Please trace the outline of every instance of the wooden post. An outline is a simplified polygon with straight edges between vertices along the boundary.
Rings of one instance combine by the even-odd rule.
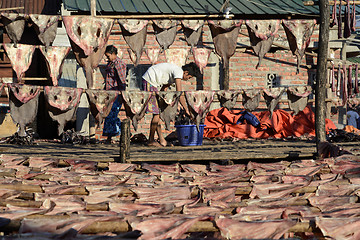
[[[129,119],[125,119],[121,122],[121,126],[120,145],[120,162],[122,163],[126,163],[126,161],[129,157],[130,159],[130,121]]]
[[[91,0],[90,5],[91,16],[96,16],[96,0]]]
[[[316,83],[315,94],[315,122],[316,138],[317,154],[319,151],[319,142],[326,141],[325,122],[326,106],[325,102],[326,94],[327,68],[328,43],[329,41],[329,31],[330,13],[329,2],[326,0],[319,0],[320,18],[320,22],[319,41],[318,45],[319,47],[317,61]]]

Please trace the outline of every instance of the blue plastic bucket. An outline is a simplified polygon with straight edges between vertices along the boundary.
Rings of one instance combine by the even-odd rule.
[[[175,125],[178,139],[181,146],[193,146],[202,145],[203,139],[204,125],[199,125],[199,130],[201,131],[198,131],[196,125]]]

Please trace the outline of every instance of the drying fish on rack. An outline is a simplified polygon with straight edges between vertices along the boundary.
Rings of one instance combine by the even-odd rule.
[[[55,39],[57,31],[58,23],[60,16],[41,15],[39,14],[29,14],[30,19],[31,19],[34,24],[34,27],[39,39],[46,47],[47,48],[52,44]]]
[[[13,69],[16,73],[18,80],[18,82],[20,82],[23,76],[30,66],[35,49],[35,45],[17,44],[17,48],[16,46],[15,48],[13,44],[7,44],[3,43],[3,46],[10,60]]]
[[[337,7],[336,1],[334,1],[334,4],[332,8],[332,21],[331,25],[332,27],[338,24],[337,13],[336,15]]]
[[[204,20],[200,20],[190,19],[188,20],[183,20],[181,21],[183,28],[184,35],[187,42],[191,47],[193,49],[198,43],[200,39],[202,31],[203,23],[204,25]]]
[[[170,121],[175,121],[175,118],[177,114],[178,103],[181,95],[183,91],[171,91],[165,92],[167,91],[163,91],[161,92],[157,92],[157,99],[159,107],[160,113],[160,118],[165,122],[166,130],[170,130]]]
[[[338,64],[337,76],[337,80],[336,95],[339,96],[340,96],[342,84],[342,73],[341,66],[342,65]]]
[[[255,53],[259,58],[259,61],[256,67],[257,69],[260,65],[262,60],[265,55],[271,48],[275,35],[277,32],[279,28],[280,22],[280,20],[246,20],[246,24],[248,31],[248,32],[250,39],[251,45]]]
[[[217,91],[217,95],[220,102],[221,106],[227,108],[228,110],[232,110],[236,104],[236,103],[238,96],[241,92],[242,91],[230,90],[219,90],[221,91]]]
[[[349,65],[348,70],[348,95],[351,96],[352,96],[352,91],[353,87],[352,80],[352,65]]]
[[[145,51],[148,58],[151,64],[154,65],[157,61],[159,56],[160,50],[159,48],[147,48]]]
[[[166,49],[165,52],[166,62],[171,63],[172,63],[181,67],[182,66],[186,64],[186,61],[188,57],[189,51],[189,49],[185,48],[173,48],[169,49]]]
[[[195,119],[198,131],[199,131],[199,126],[206,116],[209,110],[211,104],[213,100],[215,92],[213,91],[206,91],[200,90],[202,91],[189,91],[185,92],[186,99],[189,106],[190,114],[191,112],[192,119]]]
[[[84,68],[85,71],[88,88],[92,89],[94,87],[93,76],[93,69],[96,68],[103,57],[105,52],[106,46],[113,24],[113,20],[106,19],[86,16],[63,16],[62,18],[76,59],[80,66]]]
[[[149,100],[152,95],[152,92],[144,91],[122,91],[122,96],[125,104],[125,108],[126,114],[132,121],[132,125],[133,125],[135,131],[137,131],[137,124],[144,116],[146,112],[146,107]]]
[[[46,60],[47,66],[52,80],[53,86],[57,86],[58,84],[58,79],[60,78],[62,71],[63,64],[66,57],[70,50],[70,48],[68,47],[54,46],[45,47],[43,46],[39,46],[40,51],[42,52]]]
[[[347,79],[348,75],[347,77],[346,65],[342,65],[342,71],[341,69],[342,73],[342,101],[343,107],[346,103],[348,98],[348,86],[347,82],[348,83]]]
[[[201,48],[195,47],[197,48],[192,48],[192,51],[194,59],[196,64],[199,68],[201,72],[202,73],[203,73],[203,69],[207,66],[209,55],[210,57],[211,51],[212,50],[205,48]]]
[[[244,89],[242,95],[242,103],[244,108],[248,111],[252,111],[256,109],[258,107],[260,99],[261,94],[261,90],[259,89]]]
[[[305,54],[306,49],[309,45],[312,33],[313,33],[315,27],[316,21],[317,20],[282,20],[282,24],[284,27],[289,44],[291,50],[294,55],[296,55],[297,61],[297,73],[299,73],[300,65],[301,60]]]
[[[170,45],[172,45],[175,40],[177,31],[177,20],[172,20],[165,19],[161,20],[152,20],[153,22],[153,28],[155,33],[156,39],[160,46],[162,50],[164,50],[168,49]]]
[[[94,117],[96,120],[98,125],[101,125],[103,121],[109,114],[111,110],[113,104],[116,100],[120,92],[116,91],[108,90],[103,90],[87,89],[86,92],[89,100],[91,113]]]
[[[350,22],[351,31],[354,31],[352,32],[356,31],[356,7],[355,0],[353,0],[353,4],[351,16],[351,24]]]
[[[127,51],[129,55],[130,60],[134,63],[135,66],[136,64],[137,60],[138,62],[137,58],[138,59],[136,55],[136,54],[132,49],[128,48]]]
[[[308,101],[308,96],[312,93],[312,89],[311,86],[299,86],[297,87],[289,87],[287,92],[288,94],[289,104],[289,108],[294,111],[294,115],[298,114],[300,111],[304,110],[307,105]]]
[[[221,57],[223,62],[224,68],[227,68],[229,65],[229,61],[230,57],[234,55],[236,48],[237,43],[237,39],[240,29],[241,23],[242,25],[242,20],[237,21],[229,20],[218,20],[214,21],[210,20],[208,21],[215,48],[215,52]]]
[[[344,32],[343,37],[346,38],[350,37],[351,33],[351,15],[350,4],[350,0],[346,0],[345,14],[343,15],[345,15],[344,28]]]
[[[66,122],[73,120],[79,103],[82,92],[82,88],[57,87],[53,86],[44,86],[44,95],[47,101],[49,113],[50,116],[53,120],[58,122],[58,135],[62,135]]]
[[[19,127],[19,136],[23,137],[26,136],[25,127],[29,124],[33,122],[37,114],[38,110],[38,103],[40,90],[39,86],[22,85],[14,83],[10,84],[7,85],[9,89],[9,99],[10,113],[13,120]]]
[[[272,114],[279,102],[282,96],[286,89],[282,87],[278,87],[280,88],[275,88],[263,89],[263,96],[266,102],[266,104],[270,113],[270,117],[272,117]]]
[[[332,68],[330,74],[330,80],[332,92],[336,92],[336,88],[335,73],[335,66],[336,65],[332,64]]]
[[[339,39],[342,38],[342,1],[339,1],[339,5],[338,18],[339,18],[338,21],[338,37]]]
[[[134,64],[137,65],[140,60],[144,46],[146,41],[147,29],[148,20],[128,19],[119,19],[118,21],[121,27],[122,33],[123,36],[126,42],[129,46],[136,56],[136,60]]]
[[[25,26],[25,18],[24,14],[14,13],[9,13],[1,12],[2,22],[9,37],[12,41],[13,41],[15,49],[17,47],[17,43],[19,42],[23,34]]]
[[[353,93],[358,94],[359,92],[358,77],[359,72],[358,69],[358,64],[356,64],[355,67],[355,85],[354,90],[355,92]]]

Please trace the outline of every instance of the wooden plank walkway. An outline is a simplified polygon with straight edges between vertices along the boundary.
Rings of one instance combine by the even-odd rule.
[[[283,160],[312,159],[316,150],[315,143],[305,141],[273,140],[245,140],[233,142],[229,141],[222,142],[205,140],[203,146],[178,146],[158,148],[154,147],[149,147],[139,144],[131,144],[129,162],[188,162],[211,161],[233,161],[238,163],[250,161],[272,161]],[[119,161],[119,144],[106,144],[76,145],[45,142],[39,142],[38,145],[26,145],[0,144],[0,153],[9,154],[19,154],[33,157],[37,156],[53,158],[66,159],[66,158],[88,160],[100,162],[106,162]],[[336,144],[356,155],[360,155],[360,146],[359,142],[347,142]]]

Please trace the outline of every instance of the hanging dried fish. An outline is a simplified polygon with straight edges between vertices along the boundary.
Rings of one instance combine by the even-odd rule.
[[[336,14],[337,9],[337,5],[335,0],[334,2],[334,5],[332,9],[333,10],[332,13],[332,20],[331,27],[332,27],[338,24],[337,13]]]
[[[338,37],[339,39],[342,38],[342,1],[340,1],[339,6],[339,10],[338,19],[339,17],[338,24]]]
[[[242,91],[230,90],[219,90],[221,91],[217,91],[217,95],[220,102],[221,106],[227,108],[228,110],[232,110],[236,104],[236,103],[238,96],[241,92]]]
[[[345,14],[344,27],[344,38],[346,38],[350,37],[351,33],[351,17],[350,4],[350,0],[346,0],[346,4],[347,4],[345,8],[345,12],[344,16]]]
[[[338,69],[337,74],[338,72],[337,79],[337,89],[336,94],[339,98],[341,92],[342,82],[342,77],[341,66],[342,65],[338,64]]]
[[[262,60],[265,55],[271,48],[274,39],[277,32],[279,28],[280,22],[280,20],[246,20],[246,24],[248,31],[248,32],[250,39],[251,45],[255,53],[259,58],[259,61],[256,67],[257,69],[260,65]]]
[[[346,104],[348,96],[347,79],[346,65],[343,65],[342,68],[342,106],[344,106]]]
[[[119,19],[118,21],[121,27],[122,33],[123,36],[126,42],[129,46],[136,56],[136,60],[135,65],[137,65],[141,57],[142,51],[143,53],[143,48],[145,45],[147,33],[147,28],[148,20],[128,19]]]
[[[333,63],[331,71],[331,80],[332,92],[336,92],[336,88],[335,75],[335,66]]]
[[[352,94],[352,87],[353,89],[352,80],[352,65],[349,65],[348,72],[348,92],[350,97]]]
[[[353,0],[353,4],[351,18],[351,25],[350,23],[351,29],[353,32],[356,31],[356,9],[355,0]]]
[[[358,73],[359,75],[358,68],[358,64],[356,64],[355,67],[355,94],[358,94],[359,93],[358,78]]]
[[[175,40],[177,31],[177,21],[175,20],[171,20],[165,19],[163,20],[153,20],[153,26],[157,42],[159,43],[160,47],[164,50],[168,49],[170,45],[172,45]]]

